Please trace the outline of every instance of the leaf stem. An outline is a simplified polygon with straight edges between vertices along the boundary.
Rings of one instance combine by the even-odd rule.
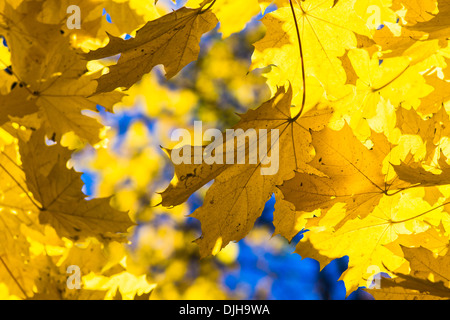
[[[419,214],[415,216],[406,219],[395,221],[393,220],[389,221],[393,224],[402,223],[415,219],[416,219],[435,210],[447,205],[450,204],[450,201],[448,201],[436,207]]]
[[[300,56],[302,69],[302,76],[303,92],[302,103],[301,108],[297,115],[292,119],[292,122],[294,122],[300,117],[303,112],[306,102],[306,78],[304,62],[304,58],[302,44],[299,27],[292,0],[289,1],[293,16],[297,34],[297,37],[299,45]]]
[[[19,182],[1,163],[0,166],[0,167],[17,185],[25,194],[30,201],[38,210],[42,210],[43,209],[29,194],[29,193]],[[12,161],[3,151],[2,154]]]
[[[200,14],[202,14],[212,8],[213,5],[215,4],[216,0],[214,0],[204,9],[203,10],[203,6],[207,5],[206,4],[201,7],[202,11],[201,9]]]
[[[3,265],[10,276],[16,284],[22,293],[25,297],[26,298],[28,298],[28,296],[23,288],[18,281],[9,268],[1,256],[0,257],[0,261]]]
[[[413,188],[422,186],[422,184],[421,183],[417,183],[412,185],[411,186],[400,188],[395,191],[391,193],[389,193],[389,188],[383,192],[386,196],[393,196],[397,194],[406,190],[411,189]],[[399,177],[397,176],[398,177],[394,179],[396,179]]]
[[[385,84],[377,88],[372,88],[372,92],[377,92],[387,87],[395,81],[407,71],[410,67],[410,65],[407,66],[407,67],[391,80]]]

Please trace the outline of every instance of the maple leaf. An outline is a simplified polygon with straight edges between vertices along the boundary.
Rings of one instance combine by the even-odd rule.
[[[386,27],[376,31],[373,37],[373,39],[377,46],[381,47],[382,57],[384,59],[396,57],[409,57],[411,65],[422,62],[437,52],[441,48],[438,40],[426,40],[426,33],[411,30],[403,27],[400,34],[395,33],[394,31]]]
[[[67,162],[70,158],[71,152],[57,145],[46,147],[44,135],[41,130],[33,134],[27,144],[22,140],[19,144],[20,152],[26,178],[26,185],[35,199],[39,204],[33,203],[38,206],[40,223],[52,225],[60,236],[77,239],[89,236],[97,236],[99,239],[117,237],[116,233],[125,233],[132,224],[127,213],[113,209],[109,204],[109,198],[87,200],[81,190],[84,184],[79,173],[67,168]]]
[[[0,47],[0,142],[0,290],[21,298],[44,299],[147,299],[155,286],[145,276],[132,274],[123,262],[126,256],[123,240],[132,223],[128,214],[110,207],[110,198],[87,199],[82,190],[81,174],[68,166],[72,152],[61,145],[71,131],[82,140],[95,144],[103,125],[84,112],[96,112],[98,103],[110,112],[124,94],[115,88],[129,88],[160,63],[164,66],[168,80],[198,57],[200,38],[220,22],[219,31],[226,37],[243,29],[253,16],[273,3],[278,7],[262,19],[267,31],[264,37],[255,44],[252,67],[271,69],[265,76],[274,96],[258,108],[241,115],[235,130],[279,130],[279,137],[258,136],[252,144],[233,136],[233,151],[220,152],[216,141],[204,146],[187,146],[167,151],[175,165],[175,177],[162,195],[161,205],[169,207],[179,205],[208,183],[214,181],[206,194],[203,205],[192,214],[202,224],[202,236],[197,240],[202,257],[216,253],[231,241],[237,241],[245,237],[262,211],[267,200],[274,194],[276,199],[274,217],[275,232],[290,240],[301,231],[304,236],[295,253],[318,260],[322,267],[336,257],[349,256],[349,269],[342,274],[348,294],[360,286],[367,286],[374,266],[394,278],[381,280],[382,289],[373,294],[378,298],[449,298],[449,166],[446,161],[449,149],[448,108],[449,96],[448,63],[449,1],[424,0],[326,0],[322,1],[254,0],[192,0],[187,2],[196,9],[182,8],[165,15],[155,5],[133,0],[80,1],[0,0],[0,32],[5,39]],[[64,24],[68,4],[80,5],[83,13],[83,29],[68,29]],[[82,290],[69,290],[65,284],[67,265],[80,265],[82,272]],[[118,192],[122,207],[135,207],[137,197]],[[261,174],[270,155],[279,169],[272,175]],[[221,159],[223,163],[195,163],[197,153]],[[250,161],[250,152],[256,143],[267,146],[267,157],[260,153]],[[102,59],[114,60],[115,55],[121,55],[107,73],[89,71],[104,68]],[[147,92],[152,101],[170,103],[178,99],[165,94],[154,96]],[[139,185],[148,183],[153,169],[142,175],[142,166],[137,164],[133,169],[141,174]],[[245,164],[227,162],[228,157],[245,150]],[[92,50],[108,39],[109,45],[81,56],[79,48]],[[174,153],[181,155],[193,164],[175,162]],[[104,8],[114,22],[109,24],[101,13]],[[222,133],[222,147],[232,142]],[[142,92],[135,87],[130,102]],[[183,107],[173,114],[184,115],[187,109]],[[136,37],[123,41],[124,32]],[[139,139],[143,135],[132,135],[127,142]],[[50,137],[54,145],[47,145],[45,137]],[[203,91],[208,90],[208,85],[200,81]]]
[[[34,101],[25,100],[24,97],[28,96],[29,92],[22,86],[18,86],[20,87],[16,87],[6,95],[0,95],[0,104],[3,106],[0,110],[0,126],[10,121],[10,117],[17,117],[21,118],[29,114],[37,112],[39,110]]]
[[[437,4],[437,0],[394,0],[392,4],[392,10],[397,11],[397,10],[406,9],[406,13],[403,18],[407,21],[408,24],[413,25],[419,22],[424,22],[429,20],[433,18],[432,12],[435,11]]]
[[[427,36],[425,32],[413,30],[410,27],[418,22],[426,21],[434,17],[430,14],[436,7],[436,1],[432,0],[421,1],[413,0],[394,0],[390,9],[386,5],[372,4],[368,8],[377,8],[374,14],[382,14],[382,10],[387,10],[391,12],[391,17],[387,17],[383,25],[378,27],[373,33],[373,40],[380,48],[384,59],[393,57],[408,56],[412,58],[411,65],[419,62],[434,53],[439,49],[439,42],[427,40]],[[396,15],[401,15],[401,19]]]
[[[429,274],[433,274],[433,282],[442,282],[445,287],[450,288],[450,278],[448,275],[449,271],[448,267],[450,262],[450,255],[448,251],[444,256],[435,257],[432,252],[424,248],[409,248],[403,247],[403,252],[405,256],[409,263],[411,271],[410,273],[416,277],[421,278],[431,278]]]
[[[251,19],[261,11],[259,3],[259,0],[250,0],[246,1],[234,0],[217,0],[212,7],[212,10],[220,22],[219,32],[221,32],[224,38],[228,37],[233,33],[241,31]],[[186,4],[186,6],[195,8],[202,5],[203,0],[189,0]]]
[[[276,185],[291,177],[296,169],[307,169],[306,163],[311,160],[310,130],[318,130],[327,124],[332,112],[328,109],[314,109],[297,118],[291,116],[291,109],[292,89],[280,88],[275,96],[255,110],[251,110],[241,116],[241,121],[232,129],[279,129],[279,137],[277,141],[272,141],[267,150],[273,154],[275,143],[279,144],[279,148],[283,150],[278,159],[272,158],[272,162],[276,161],[279,170],[272,175],[261,175],[260,170],[264,165],[261,158],[253,165],[248,160],[248,151],[246,164],[228,164],[225,160],[222,165],[216,164],[209,165],[205,163],[196,165],[188,165],[180,164],[175,166],[175,174],[176,178],[162,194],[162,205],[171,206],[179,204],[186,200],[192,193],[211,180],[216,179],[205,196],[204,205],[191,215],[201,221],[203,233],[198,242],[202,256],[216,253],[231,241],[243,238],[249,231],[261,213],[265,203],[274,191]],[[246,145],[233,145],[233,153],[240,149],[249,149]]]
[[[294,178],[283,183],[279,188],[283,194],[285,200],[293,204],[297,211],[313,211],[320,208],[324,213],[338,203],[346,203],[346,217],[335,227],[337,228],[345,222],[359,216],[363,218],[370,214],[384,194],[387,194],[391,187],[386,179],[385,159],[390,152],[392,147],[383,134],[373,133],[371,138],[373,146],[370,150],[360,142],[354,135],[350,127],[346,124],[341,130],[337,132],[328,128],[312,133],[312,143],[315,147],[316,153],[314,160],[308,164],[325,174],[321,176],[302,172],[297,172]]]
[[[83,110],[97,111],[97,104],[101,104],[111,112],[113,105],[121,99],[124,94],[117,92],[95,95],[96,85],[95,74],[86,74],[86,61],[71,47],[67,38],[60,34],[58,25],[45,24],[35,20],[34,13],[41,10],[42,2],[35,1],[23,2],[15,11],[8,4],[4,10],[9,14],[7,22],[6,37],[11,50],[11,58],[14,73],[21,85],[2,98],[5,102],[1,117],[3,123],[8,119],[8,115],[18,117],[38,112],[39,119],[31,124],[34,129],[38,128],[43,124],[49,137],[54,136],[58,141],[63,134],[72,131],[82,138],[94,145],[99,139],[98,135],[101,125],[97,120],[83,114]]]
[[[281,7],[274,12],[267,14],[262,20],[267,29],[265,37],[254,44],[255,50],[252,60],[252,68],[264,67],[270,65],[276,66],[267,76],[269,85],[273,88],[287,81],[291,82],[294,89],[294,97],[293,104],[300,105],[302,86],[301,67],[305,68],[306,77],[314,77],[325,90],[330,99],[342,96],[347,89],[343,88],[346,81],[346,74],[338,57],[343,56],[347,49],[355,48],[357,44],[356,34],[370,36],[366,24],[356,13],[353,8],[354,1],[340,1],[336,3],[331,0],[318,3],[314,1],[300,1],[294,7],[296,21],[290,7]],[[299,37],[303,53],[303,59],[299,57]],[[312,87],[309,91],[309,96],[318,89]]]
[[[338,58],[342,61],[341,62],[343,67],[346,71],[346,84],[356,85],[357,84],[358,76],[353,67],[350,59],[348,55],[349,51],[348,49],[345,54],[341,57]]]
[[[439,75],[436,70],[432,70],[424,75],[427,84],[433,87],[433,91],[428,95],[426,97],[422,98],[422,102],[420,106],[417,111],[424,115],[427,115],[437,113],[442,106],[447,104],[450,99],[450,80],[449,82],[450,69],[448,59],[446,59],[447,67],[442,69],[443,76]]]
[[[450,32],[450,3],[447,1],[439,1],[438,4],[439,13],[435,15],[431,20],[419,22],[409,28],[412,30],[415,30],[425,32],[429,34],[429,39],[448,39]]]
[[[418,233],[411,234],[405,235],[399,235],[397,239],[393,242],[385,246],[387,248],[398,256],[404,256],[403,251],[403,247],[412,248],[416,248],[420,243],[420,246],[429,250],[436,256],[443,256],[448,253],[449,245],[449,239],[447,234],[446,236],[446,227],[447,223],[440,222],[438,226],[427,221],[425,221],[429,226],[425,231]],[[406,271],[402,269],[401,272]]]
[[[289,201],[286,201],[282,192],[278,189],[275,189],[275,195],[276,201],[274,207],[273,220],[273,224],[275,228],[273,235],[280,235],[290,241],[301,231],[306,230],[306,226],[309,220],[315,217],[317,209],[311,212],[297,211],[295,205]]]
[[[429,144],[434,145],[435,135],[439,127],[440,122],[448,121],[448,115],[444,108],[440,108],[438,113],[433,114],[433,116],[425,119],[422,117],[415,111],[413,109],[407,110],[403,108],[399,108],[396,113],[396,121],[397,119],[396,127],[400,129],[404,135],[416,135],[422,138],[424,142]],[[436,135],[440,138],[440,134]]]
[[[78,240],[90,237],[98,237],[100,241],[123,240],[123,234],[132,223],[127,214],[109,207],[109,198],[87,200],[81,189],[83,185],[81,174],[67,168],[67,161],[71,155],[70,151],[58,145],[46,146],[43,131],[38,129],[27,141],[19,140],[19,152],[15,143],[4,146],[0,156],[0,174],[2,181],[0,189],[0,227],[1,231],[0,268],[1,272],[0,281],[7,284],[11,294],[24,298],[30,297],[41,298],[55,298],[54,294],[58,293],[58,297],[65,287],[66,271],[61,269],[54,278],[48,278],[57,271],[44,271],[57,261],[52,257],[37,254],[36,250],[39,246],[66,247],[61,237]],[[99,261],[91,258],[85,264],[92,271],[100,268]],[[71,254],[73,264],[79,265],[83,259]],[[38,286],[39,294],[35,295],[35,286]]]
[[[9,145],[4,147],[0,156],[0,175],[2,183],[0,194],[0,206],[1,210],[0,219],[0,282],[4,283],[9,287],[10,293],[19,296],[25,297],[32,294],[32,289],[37,272],[28,263],[30,258],[29,247],[26,237],[20,230],[21,225],[32,223],[32,220],[27,216],[26,212],[33,209],[32,204],[26,200],[26,196],[24,191],[17,182],[25,179],[23,172],[12,160],[17,158],[16,151],[13,145]]]
[[[371,128],[366,120],[377,116],[377,107],[383,103],[383,99],[388,101],[396,108],[401,106],[407,109],[413,108],[416,109],[421,103],[420,99],[426,96],[432,91],[432,87],[427,85],[425,79],[418,73],[419,65],[412,66],[409,59],[399,58],[393,58],[384,60],[381,66],[378,58],[370,57],[367,51],[363,49],[353,49],[348,52],[348,56],[358,77],[354,91],[341,99],[333,103],[334,109],[344,117],[349,115],[349,124],[361,140],[369,137]]]
[[[435,153],[437,148],[441,142],[441,139],[449,135],[448,129],[446,128],[446,124],[450,120],[445,108],[442,107],[430,117],[425,118],[421,116],[415,111],[413,109],[407,110],[403,108],[399,108],[396,113],[396,127],[401,130],[403,135],[413,135],[420,138],[425,147],[426,152],[423,161],[429,165],[433,165],[435,161]],[[443,155],[440,159],[444,159]],[[402,168],[398,169],[402,171]]]
[[[410,248],[402,247],[405,258],[410,262],[410,274],[398,272],[394,272],[395,277],[391,279],[382,278],[380,284],[380,288],[367,290],[371,294],[378,300],[385,300],[389,299],[400,300],[431,300],[450,299],[450,277],[448,267],[450,263],[450,255],[434,257],[431,251],[421,247],[417,248]]]
[[[419,279],[410,275],[396,274],[397,277],[393,279],[382,278],[380,282],[381,289],[365,290],[369,293],[373,295],[376,300],[440,300],[442,299],[446,300],[450,299],[450,290],[440,283],[436,283],[426,279]]]
[[[123,299],[131,299],[136,295],[149,294],[154,289],[155,285],[150,283],[145,279],[145,275],[135,275],[127,272],[120,262],[124,257],[124,247],[119,243],[113,241],[106,244],[97,241],[93,238],[86,239],[88,240],[66,250],[62,256],[45,256],[39,255],[34,258],[33,262],[39,271],[39,276],[36,280],[37,293],[29,299],[36,300],[92,300],[111,299],[117,291],[123,293]],[[81,280],[80,289],[76,290],[70,289],[67,285],[67,268],[70,266],[79,266]]]
[[[15,188],[6,186],[8,193],[5,197],[4,206],[23,212],[31,211],[39,213],[40,220],[44,222],[55,222],[54,229],[69,237],[80,237],[100,235],[104,235],[108,232],[124,232],[131,224],[127,214],[108,207],[109,199],[100,199],[86,200],[84,195],[81,191],[83,184],[80,173],[66,167],[66,163],[70,157],[70,151],[57,145],[46,147],[43,132],[39,131],[29,139],[37,145],[33,146],[21,141],[20,146],[21,158],[24,170],[17,164],[12,157],[3,152],[3,156],[9,161],[9,166],[2,165],[3,174],[10,179]],[[100,225],[89,223],[90,219],[97,222],[102,221]],[[14,189],[18,195],[14,197],[9,194]],[[61,179],[53,179],[56,175]],[[34,199],[30,197],[32,192]]]
[[[423,186],[436,186],[445,185],[449,184],[450,174],[450,167],[444,161],[444,166],[439,168],[440,172],[439,174],[428,171],[424,169],[420,163],[416,162],[408,165],[402,163],[399,165],[393,165],[394,169],[401,180],[406,181],[412,184],[419,184]]]
[[[437,184],[423,180],[417,181],[399,173],[398,168],[409,168],[404,163],[398,166],[393,165],[398,176],[389,174],[391,158],[391,146],[383,134],[372,133],[371,140],[373,146],[369,149],[358,141],[347,124],[338,133],[328,128],[312,133],[312,143],[316,151],[315,159],[308,164],[325,174],[321,176],[298,172],[293,179],[284,182],[279,188],[283,196],[278,198],[274,214],[275,233],[285,236],[290,239],[301,230],[308,229],[295,251],[302,256],[318,260],[323,267],[333,259],[346,255],[350,258],[349,269],[341,277],[345,282],[348,293],[364,283],[366,270],[371,265],[382,266],[387,263],[399,264],[400,258],[387,246],[403,235],[402,241],[408,241],[406,235],[423,233],[429,226],[423,224],[425,220],[438,221],[446,217],[440,212],[446,203],[437,205],[433,207],[423,199],[424,189],[417,186],[433,186]],[[411,169],[414,174],[421,173]]]
[[[311,212],[320,208],[324,213],[338,203],[345,203],[346,217],[334,226],[338,228],[348,220],[358,217],[364,217],[371,212],[383,195],[394,194],[399,191],[418,186],[433,186],[447,184],[445,177],[428,172],[424,176],[425,170],[414,163],[411,154],[399,159],[394,159],[392,152],[394,146],[389,142],[384,134],[372,132],[370,139],[370,149],[358,140],[349,126],[345,124],[341,130],[337,131],[328,128],[312,133],[312,143],[315,147],[316,153],[314,160],[308,164],[324,174],[323,176],[311,174],[304,172],[297,172],[294,178],[284,182],[279,188],[283,195],[283,199],[294,205],[297,211]],[[419,116],[414,111],[398,110],[399,118],[397,125],[407,134],[420,134],[433,151],[436,128],[441,118],[445,120],[448,116],[444,110],[432,120],[415,119]],[[447,168],[447,164],[442,164],[442,168]],[[284,206],[283,211],[289,209]]]
[[[366,22],[367,27],[371,29],[372,32],[386,25],[394,24],[398,18],[398,16],[394,9],[394,4],[391,0],[387,1],[383,0],[358,0],[354,2],[354,9],[356,13]]]
[[[58,256],[57,258],[48,256],[39,256],[32,261],[40,272],[35,282],[36,289],[37,292],[28,300],[100,300],[104,299],[107,290],[91,290],[83,288],[80,290],[76,290],[70,289],[67,285],[67,267],[72,264],[67,263],[68,259],[64,259],[63,263],[57,261],[62,259]],[[68,253],[69,259],[72,255],[72,252],[76,250],[83,251],[84,257],[89,258],[92,265],[98,262],[98,258],[102,256],[102,252],[90,250],[94,247],[90,244],[87,248],[79,249],[71,248]],[[84,269],[86,260],[76,259],[78,260],[72,260],[76,266],[82,267]]]
[[[61,26],[61,30],[66,34],[70,34],[73,41],[77,45],[86,46],[85,42],[95,40],[106,38],[106,32],[113,35],[118,36],[125,34],[133,34],[133,31],[145,23],[144,18],[155,19],[159,17],[155,4],[152,2],[148,2],[144,5],[134,0],[129,1],[113,0],[99,1],[101,0],[50,0],[44,2],[37,20],[49,24],[58,24],[62,21],[67,19],[67,10],[71,5],[75,5],[79,7],[81,13],[90,13],[82,17],[82,28],[78,28],[69,29],[66,24]],[[113,23],[107,21],[105,14],[108,14]]]
[[[433,208],[420,197],[420,191],[416,190],[415,192],[404,192],[391,196],[383,196],[378,205],[371,213],[364,218],[357,218],[346,222],[342,227],[335,231],[333,227],[335,221],[339,221],[346,212],[338,208],[328,212],[318,225],[308,228],[308,232],[304,233],[304,237],[296,248],[296,252],[304,258],[309,257],[317,259],[320,263],[322,268],[333,259],[347,255],[349,259],[349,267],[342,275],[340,279],[344,281],[348,294],[360,286],[367,286],[371,266],[376,266],[379,270],[392,275],[389,271],[399,268],[404,261],[402,257],[391,251],[389,245],[398,240],[401,235],[406,237],[410,235],[419,234],[429,227],[423,220],[429,214],[437,216],[441,215],[438,209]]]
[[[98,79],[97,93],[111,91],[119,87],[129,88],[141,79],[143,75],[149,72],[158,64],[163,64],[166,70],[166,77],[170,79],[189,63],[197,59],[200,49],[199,44],[201,36],[215,27],[218,21],[212,12],[203,6],[197,9],[189,9],[184,7],[155,20],[149,22],[136,32],[136,37],[128,40],[108,35],[110,40],[107,46],[86,54],[86,58],[90,60],[100,59],[120,54],[117,64],[109,67],[109,72]]]

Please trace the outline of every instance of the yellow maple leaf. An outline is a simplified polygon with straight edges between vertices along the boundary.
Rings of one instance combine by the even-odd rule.
[[[324,93],[319,87],[323,87],[330,99],[341,97],[348,89],[344,88],[346,80],[346,74],[338,57],[344,55],[346,49],[355,48],[357,44],[356,34],[371,36],[365,22],[353,9],[354,1],[339,1],[335,6],[333,0],[320,2],[312,1],[295,2],[294,10],[295,18],[290,7],[282,7],[275,11],[266,15],[262,20],[267,29],[265,37],[254,44],[255,50],[252,59],[252,68],[259,68],[271,65],[275,66],[267,76],[269,85],[273,88],[288,81],[292,84],[294,91],[293,104],[300,105],[302,88],[302,63],[299,53],[299,37],[303,54],[303,67],[305,68],[306,78],[313,77],[317,79],[319,88],[311,87],[307,90],[309,99],[316,95],[320,96]]]
[[[400,267],[405,259],[388,249],[388,245],[397,240],[400,235],[409,235],[426,231],[430,227],[422,221],[426,214],[440,215],[439,210],[430,209],[431,206],[420,197],[422,191],[399,193],[391,197],[383,196],[375,210],[364,218],[357,218],[347,222],[335,232],[333,226],[335,221],[345,213],[338,209],[329,211],[325,217],[321,220],[319,225],[312,227],[308,227],[309,231],[305,233],[305,237],[297,244],[296,252],[304,258],[311,257],[318,259],[322,268],[333,259],[347,255],[349,259],[349,267],[342,275],[340,279],[344,281],[348,294],[354,291],[357,287],[364,286],[368,287],[368,281],[373,268],[390,274],[388,270],[394,270]]]
[[[420,99],[426,96],[432,91],[432,87],[428,85],[422,75],[417,71],[424,66],[418,64],[411,66],[410,60],[404,57],[394,58],[383,60],[381,64],[378,58],[370,57],[367,51],[362,49],[351,49],[348,54],[349,58],[358,77],[353,93],[349,94],[341,99],[333,103],[336,112],[348,117],[350,126],[360,139],[365,139],[369,137],[371,129],[367,120],[377,116],[377,108],[380,103],[384,104],[387,99],[395,108],[402,107],[408,109],[412,108],[417,109],[421,103]]]
[[[109,35],[109,42],[107,46],[86,54],[86,59],[95,60],[121,54],[117,64],[109,67],[109,72],[98,79],[97,93],[111,91],[119,87],[129,88],[141,79],[143,75],[149,72],[158,64],[163,64],[166,70],[166,77],[170,79],[189,63],[197,59],[200,49],[199,44],[201,36],[215,27],[217,23],[217,18],[210,10],[203,7],[195,9],[182,8],[155,20],[149,22],[136,32],[137,37],[127,40]]]
[[[108,1],[96,0],[50,0],[43,3],[42,10],[38,16],[38,20],[44,23],[51,24],[58,24],[62,21],[67,21],[72,15],[66,11],[73,6],[77,6],[81,15],[80,28],[73,28],[69,29],[66,24],[61,25],[62,32],[69,35],[74,46],[88,47],[95,46],[99,47],[106,38],[106,32],[115,36],[121,36],[125,34],[133,34],[136,29],[144,24],[146,20],[152,20],[157,18],[161,15],[153,2],[144,3],[140,1],[106,0]],[[104,14],[108,14],[112,21],[108,22]]]
[[[446,300],[450,299],[450,289],[449,276],[450,255],[435,258],[431,252],[426,249],[421,247],[413,249],[402,247],[406,259],[410,262],[410,270],[409,274],[394,272],[395,277],[392,279],[382,278],[377,289],[366,290],[378,300]]]
[[[260,12],[259,0],[250,0],[246,1],[234,0],[217,0],[212,7],[212,10],[220,22],[220,26],[219,30],[225,38],[236,32],[241,31],[250,20]],[[186,4],[187,7],[198,7],[204,0],[189,0]]]
[[[442,72],[438,72],[437,68],[431,70],[424,75],[427,84],[433,87],[433,91],[428,95],[426,97],[422,98],[422,102],[420,106],[417,110],[419,112],[423,115],[428,115],[433,114],[438,112],[441,107],[447,105],[450,100],[450,69],[448,59],[445,60],[447,66],[442,68]]]
[[[429,39],[447,39],[450,32],[450,3],[447,1],[438,1],[438,7],[439,11],[431,20],[419,22],[414,25],[409,29],[425,32],[429,34]]]
[[[109,198],[86,200],[86,196],[81,191],[84,184],[81,178],[81,174],[67,168],[67,162],[70,157],[70,151],[58,145],[46,147],[43,131],[40,130],[33,134],[27,143],[21,141],[19,145],[21,155],[21,159],[26,177],[26,185],[37,202],[33,202],[39,211],[39,221],[44,224],[50,224],[60,236],[76,239],[88,236],[107,237],[116,237],[125,232],[132,223],[127,213],[113,209],[109,204]]]
[[[294,170],[299,169],[307,170],[307,164],[311,159],[311,139],[309,130],[318,130],[328,123],[331,113],[330,109],[322,108],[314,109],[300,116],[291,116],[291,107],[292,91],[290,87],[286,93],[284,88],[279,88],[277,94],[270,100],[261,105],[258,109],[249,111],[241,117],[241,121],[233,128],[243,130],[252,129],[279,130],[278,138],[274,141],[268,138],[258,137],[259,141],[271,141],[267,149],[267,157],[271,154],[271,164],[263,163],[264,157],[259,156],[258,160],[253,163],[249,161],[249,152],[245,153],[246,161],[242,164],[231,164],[227,161],[209,164],[205,163],[194,164],[196,149],[204,152],[205,146],[182,148],[182,153],[194,149],[189,157],[193,160],[191,164],[183,163],[175,165],[175,179],[162,194],[162,205],[167,206],[177,205],[187,200],[189,196],[212,179],[216,180],[209,189],[204,200],[204,205],[193,213],[193,217],[198,218],[202,224],[203,236],[198,240],[201,255],[205,256],[212,253],[216,254],[231,241],[243,238],[250,230],[261,213],[265,203],[275,190],[275,186],[292,177]],[[245,141],[241,139],[237,145],[226,138],[224,146],[232,142],[233,149],[231,153],[225,146],[225,151],[217,154],[226,160],[228,155],[233,154],[239,150],[251,150]],[[264,168],[274,171],[271,175],[264,175],[259,171]],[[279,148],[285,150],[281,153],[276,152]],[[173,150],[168,150],[171,154],[173,159]],[[267,131],[266,136],[271,135]],[[175,150],[176,154],[181,150]]]
[[[406,10],[406,13],[401,17],[406,21],[408,25],[413,25],[419,22],[424,22],[429,20],[433,18],[432,12],[436,11],[437,5],[437,0],[394,0],[392,6],[392,10]]]
[[[65,243],[70,240],[61,241],[62,237],[79,240],[95,236],[102,241],[113,239],[123,240],[122,234],[132,224],[127,214],[113,209],[109,205],[109,198],[87,200],[81,190],[83,185],[81,174],[67,168],[67,162],[70,152],[58,145],[46,146],[43,131],[39,130],[29,138],[28,142],[21,140],[19,144],[20,154],[15,143],[3,147],[0,156],[0,173],[2,180],[0,191],[0,208],[1,216],[0,223],[1,235],[0,264],[1,274],[0,281],[7,284],[10,293],[21,298],[33,297],[38,298],[60,297],[61,292],[65,291],[67,274],[64,268],[54,272],[52,266],[66,250]],[[99,270],[108,264],[90,258],[83,263],[90,271]],[[79,247],[72,249],[71,259],[65,258],[68,264],[81,265],[84,257],[74,255]],[[53,278],[49,276],[55,272],[59,274]],[[42,289],[36,294],[36,286]],[[93,254],[100,252],[89,250]]]
[[[5,9],[8,14],[7,26],[5,36],[11,51],[11,60],[13,73],[20,83],[7,95],[1,97],[5,102],[5,108],[2,112],[2,124],[6,121],[8,115],[19,117],[37,112],[39,117],[33,122],[27,124],[33,128],[38,128],[43,124],[49,136],[59,140],[63,134],[72,131],[82,138],[93,144],[99,141],[98,133],[101,126],[97,120],[83,114],[83,110],[97,111],[96,107],[99,103],[111,111],[113,105],[121,99],[124,94],[116,92],[95,95],[96,87],[95,74],[86,74],[86,61],[71,47],[67,38],[59,32],[59,25],[45,24],[36,20],[35,13],[41,10],[42,2],[31,1],[23,2],[15,11],[8,4]]]
[[[304,211],[309,212],[319,209],[324,213],[338,203],[345,203],[346,214],[341,221],[335,221],[337,229],[349,220],[359,217],[363,218],[372,212],[384,194],[389,194],[398,184],[391,186],[386,175],[388,169],[386,161],[392,147],[383,134],[373,133],[371,138],[373,145],[370,150],[354,136],[349,126],[345,125],[341,130],[337,132],[328,128],[311,134],[316,152],[315,159],[308,164],[324,174],[323,176],[316,175],[305,172],[297,172],[294,178],[283,183],[279,188],[283,194],[283,199],[293,204],[297,211]],[[287,216],[287,212],[279,211],[275,215]]]

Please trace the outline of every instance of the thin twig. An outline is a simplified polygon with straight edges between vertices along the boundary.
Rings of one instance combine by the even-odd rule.
[[[25,298],[29,298],[28,297],[25,291],[16,278],[12,273],[8,266],[6,264],[2,257],[0,255],[0,261],[3,265],[10,276],[16,284],[22,293],[25,297]]]
[[[213,0],[209,5],[209,6],[204,9],[201,10],[200,13],[201,14],[207,11],[215,4],[216,0]],[[200,7],[203,8],[203,7],[204,6]]]
[[[290,0],[290,5],[292,12],[295,24],[297,35],[299,46],[300,55],[302,70],[303,93],[301,108],[299,112],[292,120],[292,122],[294,122],[300,117],[303,112],[306,102],[306,78],[304,62],[304,58],[302,44],[299,27],[292,0]]]

